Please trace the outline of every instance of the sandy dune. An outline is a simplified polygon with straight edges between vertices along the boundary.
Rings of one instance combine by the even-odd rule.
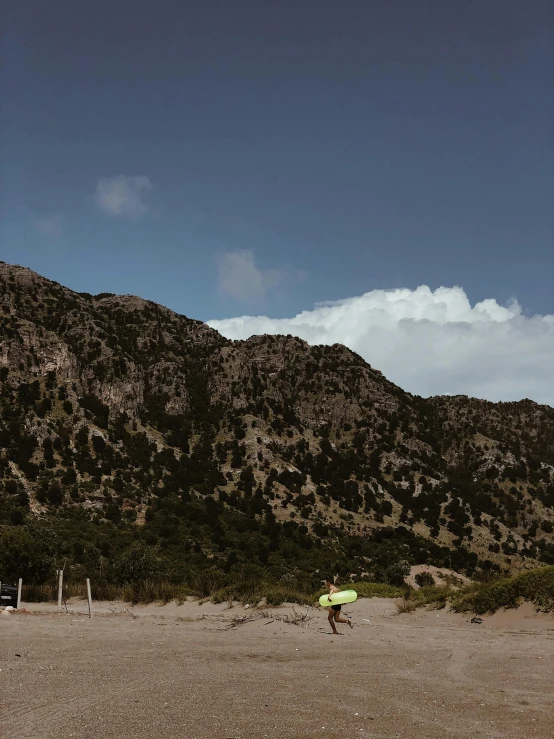
[[[0,679],[1,735],[15,739],[163,737],[167,739],[234,739],[340,737],[431,739],[478,737],[552,739],[554,716],[554,617],[534,615],[529,608],[484,619],[483,625],[471,624],[469,617],[437,611],[398,616],[390,599],[362,599],[347,609],[357,625],[337,637],[329,636],[323,609],[309,609],[313,618],[304,628],[273,619],[292,613],[290,608],[273,609],[271,615],[231,628],[231,617],[259,615],[256,611],[222,605],[188,603],[123,609],[123,604],[96,604],[96,617],[89,621],[84,603],[69,604],[70,613],[57,614],[55,607],[34,606],[31,613],[0,617]]]

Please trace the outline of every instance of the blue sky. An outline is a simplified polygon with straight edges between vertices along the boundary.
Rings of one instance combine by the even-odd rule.
[[[553,197],[554,193],[553,138],[554,104],[551,90],[553,10],[548,0],[467,0],[463,2],[338,0],[222,1],[144,0],[86,3],[7,0],[2,29],[1,224],[0,259],[29,267],[78,291],[136,293],[198,319],[224,319],[250,312],[280,319],[312,308],[314,303],[348,298],[379,289],[462,286],[471,304],[490,298],[503,305],[516,296],[525,315],[554,313]]]

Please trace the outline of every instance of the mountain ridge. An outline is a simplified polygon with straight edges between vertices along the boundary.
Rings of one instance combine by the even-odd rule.
[[[493,403],[464,396],[437,396],[425,399],[406,393],[344,345],[312,346],[293,336],[255,336],[245,341],[230,341],[203,323],[136,296],[76,293],[27,269],[0,263],[0,473],[0,522],[10,535],[31,525],[36,517],[73,529],[72,536],[100,568],[139,543],[156,551],[170,573],[176,560],[223,573],[254,564],[287,572],[292,568],[289,547],[310,570],[318,559],[336,563],[337,568],[382,577],[387,561],[460,558],[460,569],[521,567],[554,560],[554,409],[527,399],[513,403]],[[85,531],[103,530],[98,547],[68,522],[79,519]],[[104,546],[107,529],[116,530],[114,547]],[[76,572],[84,567],[83,555],[72,555]],[[243,530],[246,520],[257,522],[249,537]]]

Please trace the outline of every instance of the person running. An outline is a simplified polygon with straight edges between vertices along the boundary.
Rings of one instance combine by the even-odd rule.
[[[329,610],[328,619],[333,632],[333,634],[338,634],[335,623],[347,623],[353,629],[352,621],[349,618],[345,619],[340,618],[341,604],[332,604],[332,596],[340,592],[339,588],[336,587],[331,579],[325,579],[325,585],[329,591],[328,599],[331,604]]]

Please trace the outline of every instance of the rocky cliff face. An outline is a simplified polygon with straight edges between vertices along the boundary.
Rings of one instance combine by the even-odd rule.
[[[78,515],[90,522],[148,530],[156,542],[189,540],[193,504],[212,510],[200,548],[206,557],[228,556],[234,541],[231,530],[235,514],[293,528],[313,542],[341,533],[359,541],[377,536],[380,530],[416,537],[422,550],[462,552],[471,565],[485,558],[502,566],[526,561],[554,562],[554,409],[528,401],[494,404],[463,397],[418,398],[404,392],[343,345],[311,347],[295,337],[260,336],[243,342],[228,341],[206,325],[134,296],[78,294],[23,268],[0,263],[0,522],[5,526],[23,525],[31,516]]]

